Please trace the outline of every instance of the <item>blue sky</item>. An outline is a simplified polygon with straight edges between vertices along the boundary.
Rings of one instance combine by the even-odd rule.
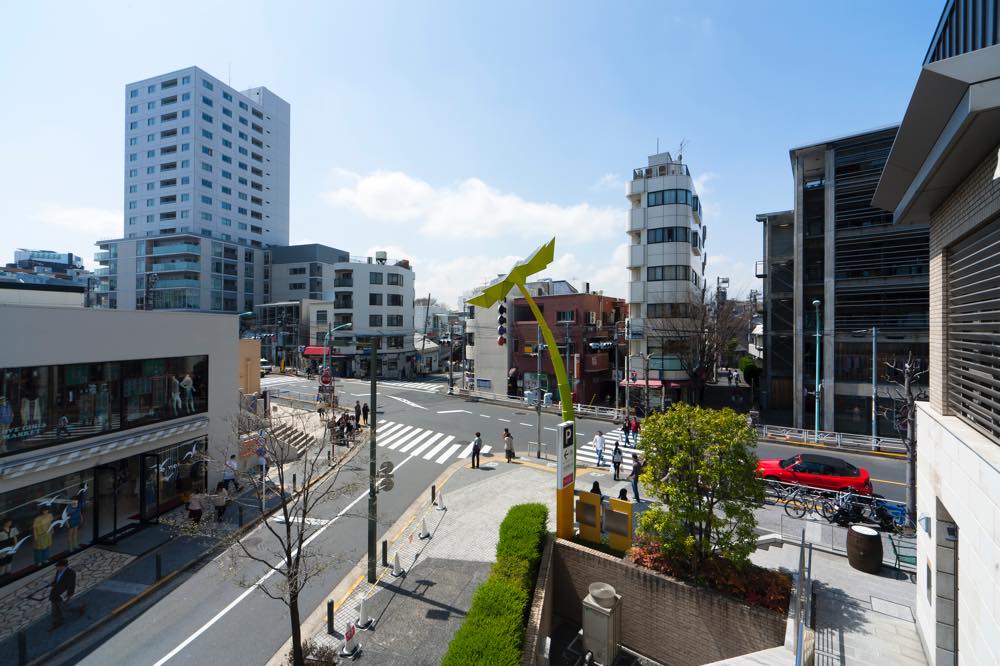
[[[562,2],[144,3],[17,3],[7,8],[0,34],[0,156],[0,261],[10,261],[15,247],[43,247],[92,257],[94,239],[122,236],[124,84],[194,64],[241,89],[263,84],[292,104],[291,242],[322,242],[361,255],[380,248],[414,261],[418,291],[457,305],[460,295],[555,234],[558,259],[549,274],[625,296],[625,178],[657,148],[670,151],[686,139],[685,159],[699,182],[708,230],[709,277],[729,275],[738,291],[754,287],[753,264],[762,252],[756,213],[792,207],[789,147],[900,121],[944,0],[906,0],[883,2]]]

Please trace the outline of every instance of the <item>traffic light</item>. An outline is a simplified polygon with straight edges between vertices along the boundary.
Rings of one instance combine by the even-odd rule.
[[[629,318],[625,318],[625,339],[630,341],[631,337],[631,322]]]
[[[498,312],[497,323],[498,323],[497,330],[498,337],[497,342],[500,347],[506,344],[506,335],[507,331],[506,327],[507,319],[505,315],[507,311],[506,305],[500,304],[498,308]]]

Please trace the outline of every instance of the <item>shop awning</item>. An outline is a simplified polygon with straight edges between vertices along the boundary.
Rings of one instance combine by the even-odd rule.
[[[689,384],[689,380],[667,381],[663,381],[656,379],[652,379],[646,380],[638,379],[634,381],[621,380],[618,384],[622,387],[643,388],[657,389],[662,388],[673,389],[686,387]]]
[[[302,356],[318,356],[322,357],[326,348],[322,346],[308,346],[303,349]],[[345,355],[341,354],[327,353],[328,358],[345,358]]]

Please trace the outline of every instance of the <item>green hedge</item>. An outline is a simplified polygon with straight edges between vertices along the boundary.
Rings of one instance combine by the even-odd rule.
[[[469,664],[485,664],[501,666],[520,664],[525,623],[547,531],[547,508],[541,504],[524,504],[512,507],[500,526],[496,562],[488,579],[475,592],[470,609],[462,625],[452,640],[442,662],[443,666],[463,666]]]

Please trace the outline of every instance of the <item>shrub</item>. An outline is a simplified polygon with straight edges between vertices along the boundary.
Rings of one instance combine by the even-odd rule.
[[[478,588],[473,597],[471,607],[462,625],[452,640],[442,662],[445,666],[464,666],[468,664],[515,665],[521,662],[521,650],[527,613],[534,586],[538,563],[544,546],[547,527],[547,508],[540,504],[524,504],[512,507],[500,526],[496,562],[487,581]]]

